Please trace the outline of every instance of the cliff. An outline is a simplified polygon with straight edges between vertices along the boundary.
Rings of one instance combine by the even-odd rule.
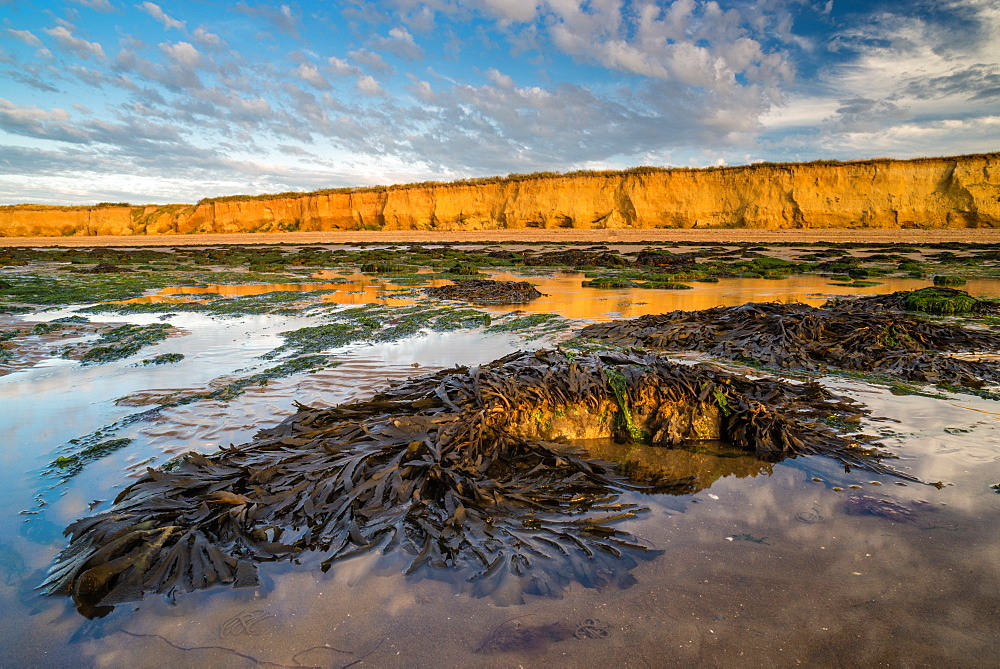
[[[956,157],[793,164],[762,164],[739,167],[698,169],[639,168],[621,172],[525,175],[460,182],[336,190],[274,196],[239,196],[203,201],[197,205],[61,207],[19,205],[0,207],[0,236],[153,235],[171,234],[357,230],[362,229],[451,231],[535,228],[636,228],[871,229],[1000,227],[1000,153]]]

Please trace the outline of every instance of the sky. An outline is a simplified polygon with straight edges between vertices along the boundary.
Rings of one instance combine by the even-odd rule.
[[[189,0],[0,0],[0,203],[90,204],[99,202],[184,203],[221,195],[283,192],[534,172],[624,168],[641,165],[704,167],[774,161],[951,155],[1000,151],[1000,3],[995,0],[759,0],[407,0],[278,2]]]

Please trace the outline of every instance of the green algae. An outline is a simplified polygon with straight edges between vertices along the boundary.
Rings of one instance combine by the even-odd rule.
[[[171,364],[179,362],[185,358],[184,354],[174,353],[166,353],[168,354],[163,354],[150,359],[143,359],[140,364],[145,365],[156,365]]]
[[[614,420],[620,431],[626,435],[628,440],[634,443],[647,443],[650,436],[635,424],[628,395],[629,385],[628,381],[620,370],[611,367],[603,369],[605,374],[608,385],[612,392],[616,404],[618,408]]]
[[[933,287],[930,287],[911,292],[904,298],[904,302],[906,310],[941,315],[955,315],[968,313],[976,310],[977,306],[980,301],[964,292]]]
[[[35,325],[30,332],[31,335],[45,335],[57,332],[63,329],[63,325],[53,322],[40,322]]]
[[[92,344],[86,344],[72,349],[72,354],[78,354],[83,349],[80,359],[83,364],[100,364],[119,360],[133,355],[146,346],[158,343],[166,339],[175,328],[170,323],[159,323],[147,325],[140,325],[128,324],[115,328],[102,334],[98,340]]]

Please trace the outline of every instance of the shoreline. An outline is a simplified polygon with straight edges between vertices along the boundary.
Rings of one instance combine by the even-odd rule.
[[[919,244],[942,243],[1000,243],[1000,228],[959,228],[934,230],[872,229],[805,229],[783,230],[748,229],[540,229],[461,231],[424,231],[418,230],[209,234],[58,237],[0,237],[0,248],[23,247],[99,247],[188,246],[306,244],[370,244],[423,243],[480,244],[491,242],[510,243],[622,243],[628,244],[676,242],[689,243],[808,243],[819,242],[880,244],[903,243]]]

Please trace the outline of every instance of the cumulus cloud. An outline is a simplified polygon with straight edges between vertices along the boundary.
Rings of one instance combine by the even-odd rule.
[[[71,0],[75,3],[96,11],[104,13],[109,13],[117,11],[117,8],[112,5],[108,0]]]
[[[346,77],[355,77],[361,75],[363,71],[358,67],[350,64],[346,61],[334,56],[328,58],[327,69],[337,76]]]
[[[308,63],[300,63],[296,68],[294,72],[296,76],[318,89],[331,89],[330,83],[327,80],[314,64]]]
[[[147,0],[136,6],[145,12],[155,19],[159,21],[163,24],[165,29],[172,29],[185,30],[185,22],[174,19],[165,13],[160,6]]]
[[[356,89],[366,96],[374,96],[383,95],[385,91],[379,83],[370,75],[361,75],[356,82]]]
[[[71,122],[71,116],[65,109],[55,108],[47,111],[35,106],[21,106],[0,97],[0,128],[13,134],[44,139],[52,139],[69,142],[82,142],[87,141],[87,134],[74,127]]]
[[[84,58],[88,58],[93,57],[102,59],[106,58],[105,52],[100,44],[96,42],[88,42],[87,40],[74,36],[69,29],[61,25],[53,28],[44,29],[46,33],[55,38],[60,47],[67,51],[73,52]]]
[[[412,35],[404,28],[397,27],[391,29],[386,37],[382,37],[372,40],[371,44],[375,49],[390,52],[404,59],[413,61],[422,59],[423,51],[421,47],[417,45]]]
[[[393,68],[379,54],[366,49],[348,51],[347,55],[350,59],[372,72],[383,74],[392,74]]]
[[[509,89],[514,87],[514,80],[509,76],[500,72],[495,68],[492,67],[487,70],[486,75],[489,81],[490,81],[499,87]]]
[[[201,60],[201,53],[190,43],[181,41],[173,44],[164,43],[160,44],[160,48],[169,59],[184,67],[193,69],[198,66]]]
[[[198,27],[192,34],[192,38],[203,45],[211,47],[221,46],[222,42],[220,37],[216,34],[210,32],[202,27]]]
[[[760,43],[764,36],[755,34],[778,20],[778,16],[755,29],[755,13],[745,16],[737,9],[724,10],[715,2],[697,3],[693,0],[677,0],[665,8],[650,3],[638,6],[634,13],[626,11],[619,2],[605,1],[584,5],[564,0],[549,0],[554,18],[550,31],[552,42],[565,53],[623,72],[652,78],[675,80],[690,86],[719,89],[741,86],[740,80],[775,87],[793,78],[793,68],[787,57],[777,52],[767,52]]]
[[[282,33],[298,39],[299,35],[298,29],[299,19],[288,4],[283,4],[278,7],[262,4],[252,6],[240,1],[233,10],[252,17],[261,17]]]
[[[36,36],[31,32],[27,30],[8,29],[6,31],[10,36],[32,47],[43,47],[42,43],[37,36]]]
[[[536,18],[538,10],[538,3],[534,0],[479,0],[480,6],[488,12],[502,19],[509,21],[524,22],[528,22],[532,21]]]

